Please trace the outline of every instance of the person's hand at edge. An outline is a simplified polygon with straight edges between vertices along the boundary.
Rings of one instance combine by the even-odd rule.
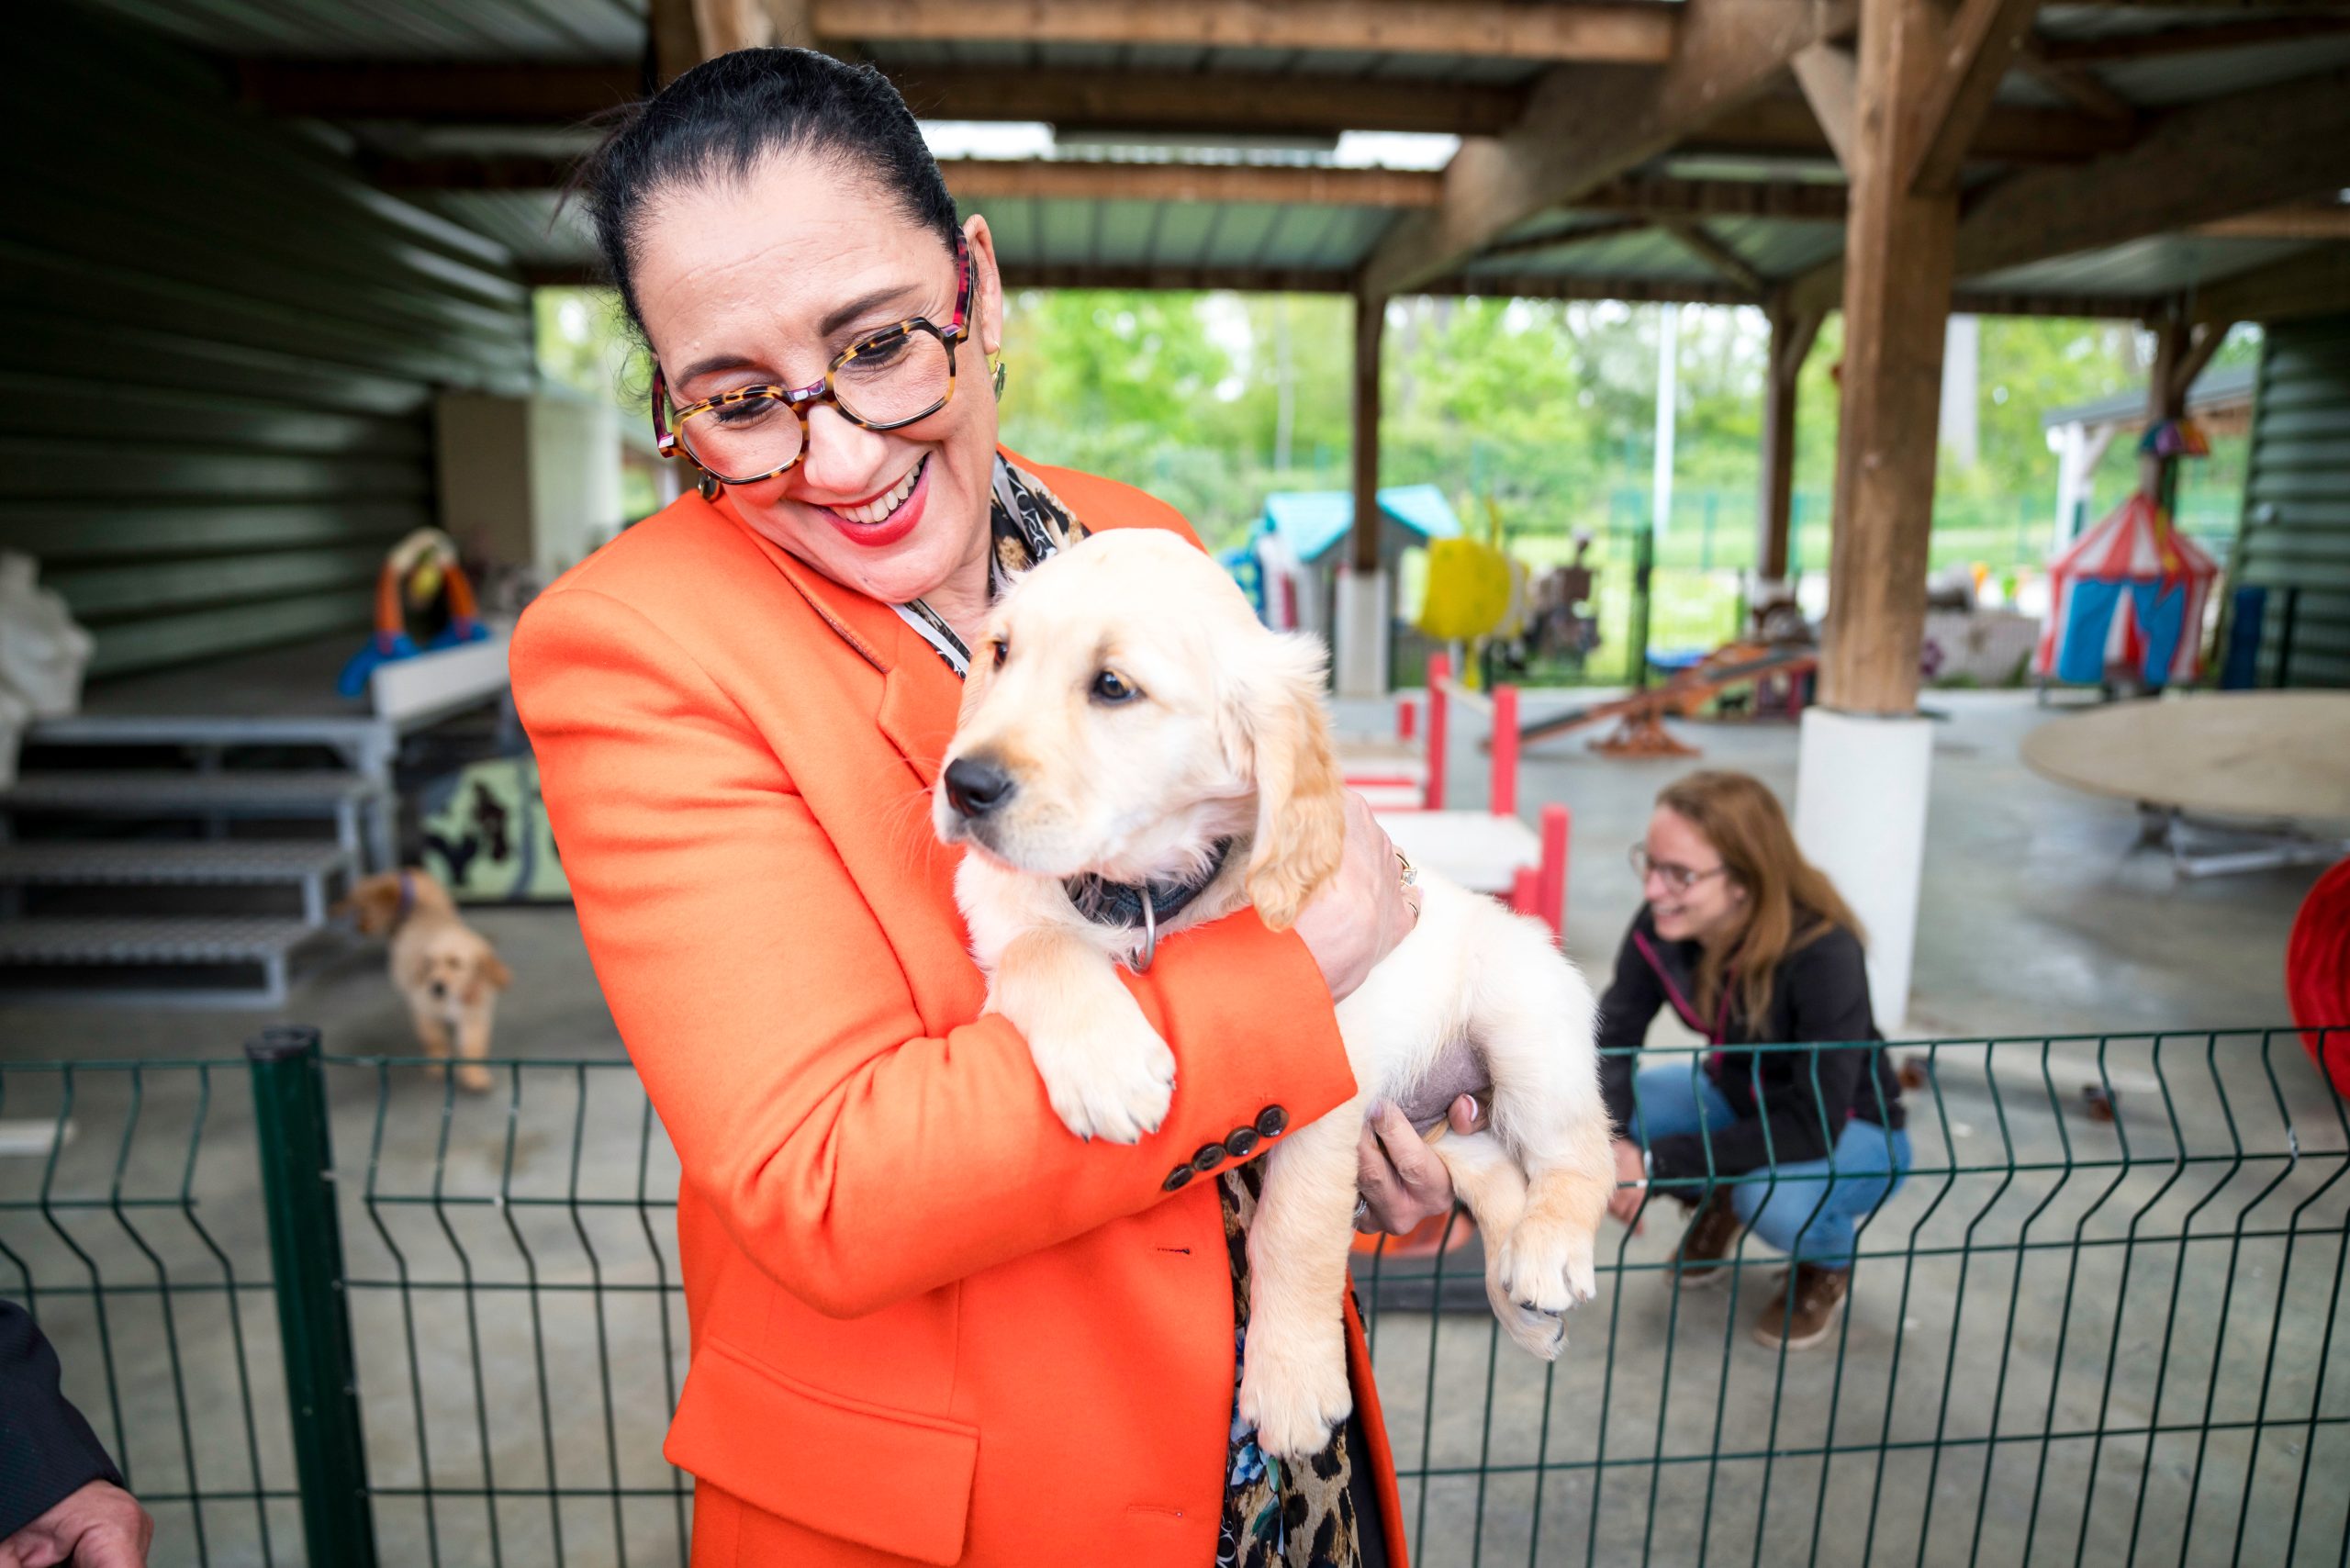
[[[1610,1144],[1617,1186],[1609,1194],[1608,1211],[1617,1220],[1631,1227],[1634,1235],[1642,1234],[1646,1225],[1639,1214],[1647,1193],[1648,1181],[1641,1148],[1629,1139],[1617,1138]]]
[[[1413,929],[1418,916],[1417,891],[1403,886],[1403,862],[1362,797],[1349,790],[1346,797],[1346,833],[1339,868],[1299,913],[1294,928],[1320,969],[1334,1002],[1344,1001]]]
[[[108,1482],[94,1481],[78,1489],[0,1543],[0,1568],[48,1568],[69,1563],[72,1568],[145,1568],[147,1551],[153,1534],[153,1520],[127,1491]]]

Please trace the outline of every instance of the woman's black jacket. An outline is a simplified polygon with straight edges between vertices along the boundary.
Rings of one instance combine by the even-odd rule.
[[[1725,1175],[1827,1157],[1848,1119],[1859,1118],[1896,1131],[1905,1125],[1898,1080],[1882,1049],[1860,1043],[1882,1040],[1872,1016],[1863,945],[1847,928],[1830,927],[1784,955],[1774,972],[1767,1013],[1757,1022],[1743,1017],[1734,970],[1711,1017],[1700,1017],[1695,1002],[1699,944],[1659,938],[1651,912],[1644,906],[1619,949],[1613,980],[1599,1003],[1602,1091],[1618,1136],[1625,1136],[1634,1112],[1634,1058],[1606,1052],[1639,1048],[1659,1007],[1668,1006],[1714,1045],[1819,1043],[1851,1047],[1820,1051],[1712,1052],[1693,1069],[1711,1076],[1737,1114],[1734,1125],[1711,1132],[1712,1171]],[[1702,1176],[1709,1170],[1703,1140],[1691,1134],[1657,1138],[1650,1146],[1651,1176],[1667,1179]]]

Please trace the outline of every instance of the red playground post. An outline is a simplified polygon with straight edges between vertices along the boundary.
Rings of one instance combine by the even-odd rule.
[[[1516,812],[1518,775],[1518,690],[1514,685],[1500,685],[1493,692],[1493,720],[1489,796],[1492,813],[1508,817]]]
[[[1539,815],[1540,860],[1538,868],[1537,912],[1563,943],[1571,822],[1570,809],[1561,802],[1544,805]]]

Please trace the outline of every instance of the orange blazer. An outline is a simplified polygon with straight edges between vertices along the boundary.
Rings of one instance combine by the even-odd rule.
[[[927,791],[957,718],[961,683],[891,609],[820,576],[717,505],[690,493],[559,579],[524,614],[511,644],[512,679],[591,958],[621,1036],[683,1162],[678,1219],[692,1361],[664,1452],[695,1478],[695,1565],[1113,1562],[1124,1568],[1208,1568],[1214,1560],[1235,1382],[1229,1273],[1214,1176],[1236,1131],[1303,1125],[1355,1092],[1324,983],[1302,943],[1244,913],[1164,943],[1149,973],[1126,981],[1180,1063],[1168,1124],[1135,1148],[1079,1141],[1056,1118],[1017,1033],[990,1015],[951,889],[957,857],[931,834]],[[1187,528],[1172,510],[1130,487],[1061,469],[1035,470],[1090,526]],[[1404,1541],[1388,1446],[1350,1305],[1352,1369],[1395,1562]]]

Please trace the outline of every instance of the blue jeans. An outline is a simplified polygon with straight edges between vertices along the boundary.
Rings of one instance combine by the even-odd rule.
[[[1898,1188],[1912,1161],[1907,1132],[1886,1130],[1869,1121],[1849,1119],[1829,1158],[1778,1165],[1774,1173],[1759,1170],[1728,1189],[1736,1215],[1757,1237],[1797,1260],[1833,1269],[1851,1266],[1857,1223]],[[1646,1069],[1636,1074],[1634,1138],[1645,1148],[1651,1139],[1729,1126],[1736,1118],[1729,1102],[1708,1075],[1684,1061]]]

